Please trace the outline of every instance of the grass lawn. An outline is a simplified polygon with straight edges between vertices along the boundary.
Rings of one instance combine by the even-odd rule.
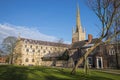
[[[89,75],[86,75],[84,74],[82,69],[80,69],[78,70],[76,75],[71,75],[70,73],[71,69],[54,68],[46,67],[30,67],[18,66],[2,65],[0,67],[0,80],[120,80],[120,75],[111,74],[95,71],[93,70],[89,71]]]

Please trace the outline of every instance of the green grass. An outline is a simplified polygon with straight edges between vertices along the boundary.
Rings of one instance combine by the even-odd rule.
[[[120,80],[120,75],[110,74],[96,71],[92,70],[89,73],[89,75],[86,75],[84,74],[82,69],[80,69],[78,70],[76,75],[71,75],[70,73],[71,69],[54,68],[48,67],[30,67],[18,66],[2,65],[0,67],[0,80]]]

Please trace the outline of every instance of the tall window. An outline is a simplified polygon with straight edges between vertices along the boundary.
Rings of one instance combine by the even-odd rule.
[[[34,62],[34,59],[32,59],[32,62]]]
[[[55,49],[56,51],[56,48]]]
[[[35,52],[34,48],[33,51],[34,52]]]
[[[40,50],[38,50],[38,53],[40,53]]]
[[[88,57],[88,64],[91,65],[93,64],[92,57]]]
[[[109,49],[109,55],[115,55],[115,49]]]
[[[26,49],[26,52],[29,52],[29,49]]]
[[[36,46],[36,49],[38,49],[38,46]]]
[[[29,62],[29,59],[27,58],[26,57],[25,62]]]
[[[52,48],[49,49],[52,50]]]
[[[32,48],[32,45],[29,47]]]
[[[45,49],[43,52],[44,53],[46,53]]]

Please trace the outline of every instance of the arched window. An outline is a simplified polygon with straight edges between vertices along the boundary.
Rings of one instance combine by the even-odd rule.
[[[29,59],[27,58],[26,57],[25,62],[29,62]]]
[[[34,62],[34,59],[32,59],[32,62]]]

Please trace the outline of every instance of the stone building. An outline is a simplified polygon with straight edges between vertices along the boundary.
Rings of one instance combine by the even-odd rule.
[[[16,59],[14,59],[14,63],[16,64],[23,65],[47,65],[47,66],[51,65],[49,61],[43,61],[42,58],[45,57],[58,56],[62,55],[69,46],[70,45],[58,43],[53,42],[41,41],[39,41],[30,39],[20,38],[18,43],[17,44],[16,48],[15,49],[14,54],[17,54],[18,55],[17,59],[15,56]]]
[[[53,62],[51,61],[45,61],[41,59],[44,57],[50,57],[51,55],[58,56],[62,55],[69,46],[70,45],[65,44],[52,42],[42,41],[34,40],[30,39],[20,38],[18,41],[16,46],[14,50],[14,60],[13,58],[14,64],[23,65],[37,65],[48,66],[52,66]]]

